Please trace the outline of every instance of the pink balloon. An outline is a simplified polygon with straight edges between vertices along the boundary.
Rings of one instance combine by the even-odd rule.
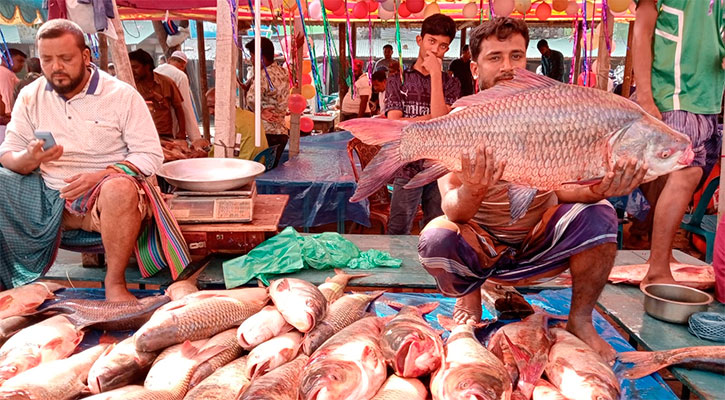
[[[407,2],[403,2],[399,5],[398,10],[398,12],[401,18],[405,18],[409,17],[411,13],[407,7]]]
[[[340,8],[345,4],[342,0],[328,0],[324,2],[325,4],[325,8],[330,11],[334,11]]]
[[[364,1],[358,1],[353,8],[352,14],[354,18],[358,19],[362,19],[367,17],[369,13],[370,12],[369,7]]]
[[[300,120],[300,130],[304,132],[310,132],[313,130],[314,126],[314,121],[311,119],[307,117],[301,117]]]
[[[300,114],[304,111],[307,105],[306,99],[300,94],[295,93],[290,95],[288,99],[288,107],[291,113]]]
[[[316,1],[309,4],[309,18],[317,20],[322,18],[321,6],[319,2]]]
[[[540,3],[536,9],[535,13],[537,18],[540,20],[545,21],[551,16],[552,10],[550,5],[546,3]]]
[[[405,3],[407,8],[410,13],[414,14],[419,12],[423,10],[425,6],[425,1],[423,0],[407,0]]]

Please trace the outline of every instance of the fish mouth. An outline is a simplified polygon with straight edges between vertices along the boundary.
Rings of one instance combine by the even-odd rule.
[[[694,159],[695,155],[691,145],[689,145],[678,160],[678,164],[686,166],[690,165]]]

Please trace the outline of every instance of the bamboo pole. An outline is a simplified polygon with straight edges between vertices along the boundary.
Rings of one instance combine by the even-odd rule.
[[[608,90],[609,73],[611,60],[611,55],[609,50],[607,47],[607,40],[610,44],[612,43],[614,23],[614,17],[608,9],[607,18],[606,35],[601,34],[599,38],[598,53],[598,61],[597,59],[598,69],[595,73],[597,74],[597,89]]]
[[[205,140],[211,140],[210,131],[210,118],[207,101],[206,94],[208,90],[207,67],[206,62],[205,42],[203,25],[203,21],[199,20],[196,20],[197,42],[197,48],[199,64],[199,72],[201,91],[201,111],[204,136]]]
[[[111,52],[116,69],[116,78],[121,80],[129,84],[135,88],[135,82],[131,68],[125,41],[124,30],[120,18],[114,18],[110,20],[117,36],[116,40],[109,38]],[[118,16],[119,15],[115,0],[112,0],[114,11],[114,15]]]
[[[292,113],[290,117],[290,126],[289,149],[289,157],[291,158],[299,154],[300,140],[300,122],[301,114],[296,113]],[[305,42],[301,41],[295,40],[296,52],[296,58],[298,61],[295,66],[295,73],[298,84],[295,88],[292,89],[292,93],[301,94],[302,66],[302,61],[304,53],[303,48]],[[316,62],[316,60],[311,60],[311,62]]]
[[[629,99],[631,92],[631,85],[633,77],[632,75],[633,67],[633,58],[631,49],[632,49],[634,33],[634,21],[629,22],[627,45],[627,48],[625,60],[625,64],[623,80],[622,87],[622,96]]]
[[[108,43],[107,39],[105,35],[101,35],[97,35],[98,40],[99,54],[99,61],[98,59],[100,69],[106,72],[108,71]]]
[[[582,41],[581,39],[583,32],[583,25],[580,21],[576,27],[578,33],[577,36],[578,39],[575,45],[575,54],[574,73],[572,79],[573,83],[576,84],[579,76],[581,72],[581,61],[582,57],[581,56],[582,50],[581,45]]]
[[[344,97],[349,89],[346,83],[345,77],[347,76],[347,71],[346,42],[346,29],[344,23],[338,24],[339,40],[339,58],[340,68],[338,76],[339,85],[338,92],[338,96],[341,102]]]
[[[234,40],[236,33],[236,21],[231,25],[230,20],[230,15],[237,15],[237,9],[232,10],[230,2],[226,0],[217,0],[216,16],[217,26],[217,33],[215,67],[216,84],[215,97],[215,120],[214,157],[221,158],[231,156],[234,144],[235,103],[236,85],[236,53],[237,49]]]

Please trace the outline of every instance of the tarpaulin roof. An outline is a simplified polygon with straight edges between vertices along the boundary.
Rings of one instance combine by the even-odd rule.
[[[43,0],[2,0],[0,3],[0,24],[11,25],[21,24],[26,25],[31,25],[41,23],[47,18],[47,11],[42,9]]]

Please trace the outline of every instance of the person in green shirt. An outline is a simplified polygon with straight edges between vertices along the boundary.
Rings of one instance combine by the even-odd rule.
[[[253,160],[255,156],[269,147],[265,134],[264,126],[261,127],[261,147],[255,147],[254,126],[254,113],[240,108],[236,106],[235,127],[235,134],[241,134],[241,141],[239,145],[239,154],[237,158],[249,160]],[[210,115],[214,115],[215,101],[215,88],[207,90],[206,96],[207,100],[207,105]],[[226,144],[230,146],[233,144]]]
[[[690,137],[694,156],[690,167],[670,173],[657,199],[657,193],[650,193],[648,200],[654,205],[654,213],[651,243],[650,267],[642,285],[653,283],[675,283],[670,268],[673,240],[693,193],[703,177],[707,175],[717,161],[721,146],[722,135],[717,128],[717,114],[721,112],[723,91],[725,84],[725,47],[721,34],[723,26],[723,8],[720,1],[664,0],[635,0],[637,4],[633,47],[635,80],[637,85],[636,101],[650,114],[662,120],[672,128]]]

